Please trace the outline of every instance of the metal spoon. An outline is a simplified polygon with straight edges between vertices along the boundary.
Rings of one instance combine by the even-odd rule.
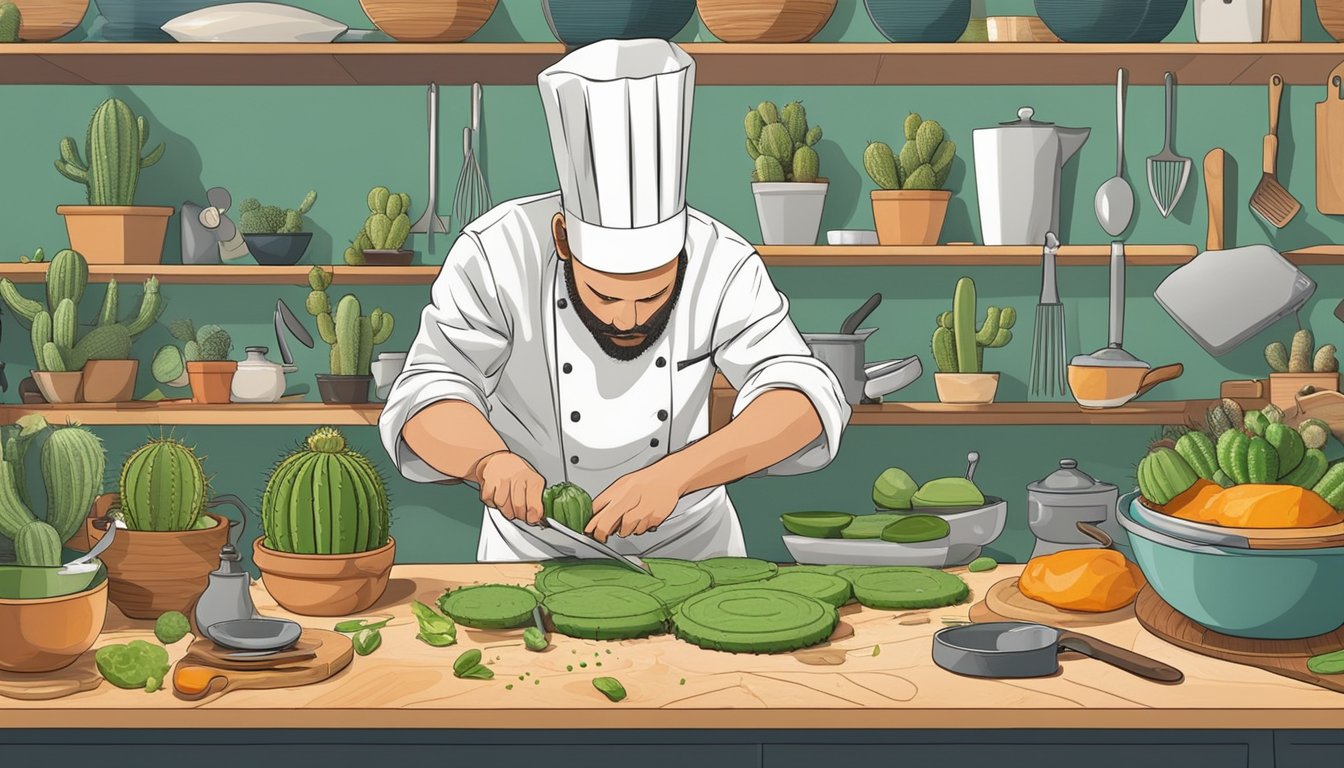
[[[1112,237],[1118,237],[1128,228],[1132,220],[1135,201],[1135,196],[1132,188],[1123,176],[1124,154],[1124,132],[1127,70],[1120,68],[1117,75],[1116,111],[1117,123],[1117,164],[1115,176],[1104,182],[1098,190],[1095,199],[1095,210],[1098,221],[1104,230]]]

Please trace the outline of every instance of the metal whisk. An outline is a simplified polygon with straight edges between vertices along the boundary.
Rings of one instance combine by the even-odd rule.
[[[480,83],[472,83],[472,112],[471,125],[465,128],[463,134],[463,150],[464,158],[455,193],[453,219],[459,230],[483,214],[492,207],[491,194],[478,160],[482,89]]]
[[[1031,362],[1030,391],[1033,396],[1059,397],[1066,394],[1066,320],[1063,306],[1059,298],[1056,280],[1056,259],[1060,244],[1054,232],[1048,232],[1043,251],[1042,289],[1037,307]]]

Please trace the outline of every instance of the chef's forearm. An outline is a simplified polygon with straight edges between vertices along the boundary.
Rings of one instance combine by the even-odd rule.
[[[450,477],[479,482],[476,472],[477,465],[484,456],[508,449],[503,440],[480,411],[470,403],[456,400],[445,400],[428,405],[405,423],[401,434],[408,447],[429,466]]]
[[[683,479],[682,495],[701,489],[730,483],[785,460],[813,442],[822,432],[822,422],[811,400],[801,392],[789,389],[774,389],[761,394],[724,427],[664,459],[673,475]]]

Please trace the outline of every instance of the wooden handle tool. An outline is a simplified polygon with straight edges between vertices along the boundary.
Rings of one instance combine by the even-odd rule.
[[[1208,227],[1205,250],[1212,251],[1222,250],[1225,246],[1225,228],[1224,219],[1225,203],[1224,196],[1225,192],[1224,179],[1226,154],[1224,149],[1216,147],[1210,150],[1204,158],[1204,177],[1208,208]]]

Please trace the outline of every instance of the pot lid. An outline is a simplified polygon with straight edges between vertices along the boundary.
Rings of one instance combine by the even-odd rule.
[[[1099,481],[1077,468],[1077,461],[1068,457],[1060,460],[1058,469],[1041,480],[1027,485],[1028,492],[1040,492],[1070,494],[1100,492],[1107,492],[1115,489],[1114,485]]]
[[[1034,108],[1025,105],[1018,110],[1018,120],[998,123],[1000,126],[1011,127],[1032,127],[1053,126],[1055,123],[1034,120]]]
[[[1151,366],[1145,362],[1138,359],[1119,346],[1109,346],[1098,350],[1089,355],[1078,355],[1070,360],[1070,365],[1079,366],[1137,368],[1150,368]]]

